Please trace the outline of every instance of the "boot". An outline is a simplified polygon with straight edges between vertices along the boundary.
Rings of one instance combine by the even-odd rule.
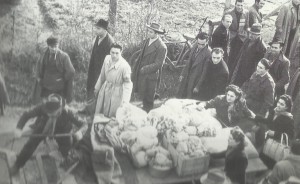
[[[64,170],[68,170],[72,165],[81,160],[82,154],[80,151],[72,149],[71,151],[70,149],[68,156],[65,158],[63,160],[60,164],[60,168],[61,166]]]

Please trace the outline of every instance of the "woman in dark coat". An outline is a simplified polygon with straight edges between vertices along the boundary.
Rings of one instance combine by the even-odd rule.
[[[269,137],[279,142],[281,141],[281,136],[284,132],[285,133],[287,134],[289,139],[293,139],[294,137],[294,121],[293,116],[291,113],[292,105],[292,101],[290,96],[285,94],[285,95],[280,96],[280,97],[277,103],[277,106],[272,110],[267,118],[257,115],[254,120],[260,124],[260,128],[258,132],[256,134],[256,140],[261,144],[263,144],[264,140],[264,135],[265,129],[264,125],[266,125],[268,130],[267,137]],[[263,160],[269,168],[273,167],[275,163],[276,162],[272,160],[267,158],[265,159],[266,155],[261,154]]]
[[[226,89],[226,95],[220,95],[209,101],[205,103],[201,103],[199,104],[198,109],[209,108],[215,108],[216,110],[216,114],[217,118],[225,127],[227,126],[232,127],[237,125],[242,126],[244,123],[243,119],[252,118],[253,114],[248,108],[246,104],[246,102],[242,97],[242,93],[241,89],[237,86],[233,85],[229,85]]]
[[[210,155],[214,158],[224,158],[225,156],[225,166],[224,170],[226,175],[231,181],[231,183],[236,184],[245,184],[246,182],[246,169],[248,165],[248,159],[246,154],[244,150],[245,150],[245,136],[241,129],[238,127],[233,127],[230,131],[229,137],[228,140],[228,146],[226,151],[219,153]]]
[[[225,172],[227,176],[228,177],[229,177],[232,183],[243,184],[247,183],[246,182],[245,176],[246,174],[246,169],[248,165],[248,160],[246,154],[244,150],[245,146],[245,136],[242,131],[238,127],[234,127],[231,131],[229,136],[228,143],[228,147],[225,155]]]

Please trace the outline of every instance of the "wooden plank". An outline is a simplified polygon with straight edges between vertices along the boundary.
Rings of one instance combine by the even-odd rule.
[[[70,174],[76,167],[79,163],[79,161],[76,162],[71,166],[70,167],[61,177],[57,183],[55,184],[62,184],[62,183],[65,179],[66,178],[70,175]]]
[[[16,154],[13,152],[9,150],[2,148],[0,148],[0,152],[4,154],[6,154],[7,162],[7,169],[11,168],[15,162],[16,158]],[[20,172],[14,175],[15,176],[10,176],[11,184],[26,184],[26,183],[23,176],[23,169],[20,169]],[[2,166],[0,167],[2,171],[2,167],[4,169]],[[1,178],[0,181],[2,181]]]
[[[48,184],[47,176],[46,175],[44,171],[44,168],[42,160],[42,155],[38,153],[36,156],[36,159],[38,166],[41,178],[42,184]]]
[[[53,184],[57,182],[59,178],[58,173],[58,171],[55,159],[49,155],[47,154],[45,155],[41,155],[42,160],[43,164],[43,168],[45,175],[46,173],[47,180],[49,184]]]
[[[268,170],[268,169],[264,163],[262,162],[260,158],[254,158],[252,159],[248,159],[248,166],[246,172],[247,173],[259,172]]]
[[[23,168],[23,173],[20,174],[23,174],[25,181],[26,184],[41,184],[41,178],[40,173],[38,169],[37,162],[35,158],[32,158],[28,160]]]
[[[3,184],[10,184],[11,182],[10,174],[9,171],[9,167],[8,163],[7,154],[4,152],[0,152],[0,169],[1,167],[0,172],[0,183]]]
[[[62,182],[62,184],[77,184],[77,182],[74,176],[72,175],[68,175]]]
[[[167,184],[176,183],[191,182],[200,178],[202,174],[182,177],[179,177],[176,173],[174,169],[170,174],[163,178],[156,178],[151,176],[148,172],[147,168],[142,168],[135,171],[138,179],[138,183],[149,184]],[[248,166],[246,170],[246,174],[247,178],[252,179],[256,174],[257,173],[267,171],[268,169],[260,159],[261,158],[254,158],[248,160]],[[216,159],[218,160],[213,160],[213,162],[210,167],[210,169],[214,169],[218,168],[222,170],[223,168],[224,170],[224,163],[225,159]]]

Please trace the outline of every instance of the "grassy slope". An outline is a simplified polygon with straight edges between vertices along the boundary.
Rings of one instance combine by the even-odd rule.
[[[34,72],[33,68],[38,58],[39,49],[38,48],[38,38],[40,34],[41,26],[40,22],[41,18],[39,12],[39,8],[32,3],[35,0],[27,0],[28,3],[24,3],[18,6],[12,6],[1,4],[0,9],[1,16],[0,17],[0,31],[1,35],[0,52],[0,61],[1,71],[5,77],[6,82],[12,104],[27,104],[33,84],[32,72]]]

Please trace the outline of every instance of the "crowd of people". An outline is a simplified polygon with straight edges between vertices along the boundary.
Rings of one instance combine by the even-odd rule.
[[[203,102],[199,104],[198,109],[215,108],[217,117],[224,127],[232,127],[239,126],[245,134],[233,129],[229,142],[231,146],[227,152],[225,170],[227,175],[235,183],[245,183],[244,173],[237,175],[238,171],[245,170],[248,163],[243,151],[245,135],[251,139],[258,150],[262,149],[265,139],[265,133],[268,129],[267,136],[279,141],[281,134],[286,133],[292,142],[290,160],[276,163],[261,153],[261,157],[270,169],[274,169],[268,179],[269,183],[276,183],[287,180],[289,176],[299,176],[299,168],[294,163],[300,161],[299,118],[295,121],[293,117],[297,115],[293,108],[293,103],[299,104],[299,86],[300,46],[300,0],[294,0],[282,6],[275,23],[275,34],[268,47],[261,35],[263,27],[263,17],[260,11],[264,6],[264,0],[255,0],[254,5],[247,10],[244,6],[244,0],[236,0],[234,9],[225,11],[220,23],[211,36],[205,32],[200,32],[195,38],[195,43],[190,50],[189,56],[178,82],[177,98],[188,99],[195,99]],[[142,102],[142,108],[147,112],[154,108],[154,102],[161,79],[162,70],[167,54],[167,47],[160,37],[164,32],[158,22],[147,25],[147,38],[142,45],[140,53],[132,69],[128,63],[122,56],[122,46],[116,42],[108,32],[108,21],[101,19],[95,24],[97,34],[90,59],[87,82],[87,96],[90,115],[101,114],[108,118],[115,117],[117,109],[131,100],[132,93],[136,93]],[[71,132],[72,122],[80,129],[73,135],[83,145],[89,145],[89,154],[97,149],[89,136],[91,129],[79,118],[77,114],[69,110],[66,105],[72,101],[73,81],[76,73],[68,54],[59,49],[59,38],[52,34],[47,40],[47,49],[42,56],[38,66],[34,98],[41,103],[22,115],[16,127],[15,137],[20,137],[22,129],[29,119],[37,117],[33,127],[33,133],[55,137],[55,134],[67,134]],[[16,173],[25,164],[44,137],[37,138],[33,137],[28,140],[19,154],[16,162],[11,169],[11,173]],[[60,137],[56,139],[63,157],[67,159],[71,144],[70,137]],[[4,82],[0,75],[0,105],[2,114],[3,104],[9,103],[7,93]],[[240,158],[239,166],[234,167],[237,158]]]

